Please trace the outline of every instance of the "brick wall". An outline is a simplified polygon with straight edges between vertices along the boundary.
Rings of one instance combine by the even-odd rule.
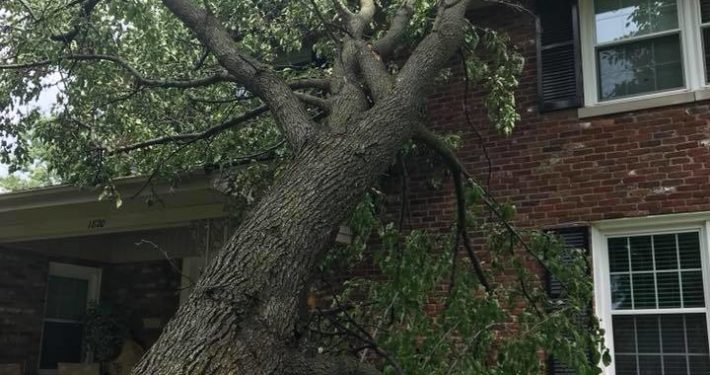
[[[472,121],[467,123],[463,109],[464,88],[460,67],[455,64],[455,77],[439,88],[430,100],[430,111],[434,126],[440,133],[459,133],[465,142],[458,153],[468,170],[485,183],[488,179],[488,162],[483,153],[484,145],[490,156],[490,189],[499,200],[512,202],[518,207],[518,223],[528,226],[544,227],[613,218],[696,211],[710,209],[710,103],[695,103],[580,120],[575,109],[541,115],[537,109],[537,77],[534,21],[529,15],[498,6],[490,9],[477,11],[474,17],[481,20],[495,20],[497,29],[507,31],[527,61],[517,94],[518,106],[522,119],[510,137],[501,136],[489,126],[479,93],[474,89],[468,104]],[[444,178],[443,189],[431,189],[428,179],[439,170],[413,163],[410,172],[413,220],[416,226],[439,227],[450,222],[452,207],[450,178]]]
[[[39,355],[39,344],[41,335],[48,264],[45,257],[30,255],[0,248],[0,363],[23,363],[27,368],[32,369],[36,368]]]
[[[171,265],[167,260],[158,261],[108,265],[104,267],[102,285],[102,300],[110,304],[115,312],[126,321],[134,338],[145,348],[151,346],[159,336],[163,327],[177,310],[179,302],[180,274],[172,267],[180,269],[181,263],[178,259]]]

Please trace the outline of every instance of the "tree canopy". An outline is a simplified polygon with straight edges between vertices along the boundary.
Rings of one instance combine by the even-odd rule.
[[[596,320],[586,315],[593,292],[582,253],[563,256],[564,249],[552,236],[513,228],[513,206],[499,205],[456,158],[454,144],[427,129],[426,98],[433,85],[451,78],[451,60],[457,57],[465,66],[466,84],[481,88],[491,125],[509,135],[518,119],[514,94],[523,62],[504,34],[467,21],[473,0],[298,1],[278,0],[122,0],[9,0],[0,5],[0,91],[10,93],[0,98],[0,161],[21,169],[38,158],[63,182],[101,187],[120,203],[112,181],[126,175],[148,175],[152,180],[177,179],[181,173],[198,169],[236,169],[236,191],[251,210],[224,250],[211,264],[192,295],[136,370],[135,374],[252,373],[324,374],[338,372],[356,374],[392,373],[423,374],[475,373],[502,374],[543,372],[545,364],[539,351],[546,350],[582,373],[597,373],[603,346]],[[433,152],[429,157],[444,166],[453,178],[457,203],[449,234],[429,233],[382,221],[375,186],[392,161],[412,154],[412,140]],[[382,245],[372,251],[383,282],[355,278],[335,288],[324,284],[363,259],[367,243],[374,235]],[[60,90],[51,114],[23,110],[50,84]],[[547,269],[565,284],[566,296],[552,301],[546,294],[538,270]],[[469,236],[473,228],[488,238],[489,262],[482,264]],[[349,246],[334,246],[332,239],[341,223],[349,220],[356,237]],[[304,298],[314,290],[332,290],[326,305],[303,310]],[[431,298],[440,300],[443,311],[424,311]],[[253,194],[255,184],[264,184],[263,200]],[[517,281],[503,284],[498,277],[512,273]],[[517,4],[490,2],[522,10]]]

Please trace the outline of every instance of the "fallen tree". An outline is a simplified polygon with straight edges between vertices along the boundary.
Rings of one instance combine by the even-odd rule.
[[[498,298],[468,239],[464,191],[479,189],[447,144],[429,130],[427,95],[455,58],[466,62],[470,79],[485,89],[492,122],[504,132],[510,132],[516,120],[513,92],[522,62],[508,47],[504,37],[470,24],[467,19],[473,0],[441,0],[431,3],[409,0],[386,2],[381,9],[374,0],[361,0],[357,5],[338,1],[283,2],[163,0],[162,5],[151,2],[68,1],[55,6],[39,1],[19,0],[3,5],[6,32],[0,67],[4,87],[15,96],[0,103],[6,111],[38,97],[49,75],[60,89],[58,107],[49,121],[35,112],[23,113],[20,120],[4,118],[4,135],[18,138],[4,147],[5,160],[19,165],[26,161],[27,138],[43,144],[45,159],[68,182],[105,186],[106,193],[118,199],[110,181],[121,174],[150,173],[153,179],[176,169],[212,164],[227,165],[248,164],[268,154],[280,162],[273,184],[251,209],[222,251],[210,264],[190,296],[137,367],[133,374],[378,374],[378,368],[356,357],[321,354],[303,346],[299,339],[306,297],[318,265],[330,248],[338,229],[412,138],[435,151],[454,175],[458,202],[455,251],[462,237],[476,283],[472,294]],[[318,64],[301,67],[284,66],[282,57],[301,50],[306,40],[322,58]],[[485,192],[481,201],[505,223],[504,231],[515,234],[511,247],[525,243],[498,205]],[[587,348],[600,342],[593,328],[577,351],[566,353],[590,373],[596,369],[583,363]],[[541,367],[535,351],[550,332],[531,341],[523,368]],[[578,297],[590,297],[590,286],[580,281]],[[402,372],[395,360],[389,360],[386,371]],[[479,354],[478,363],[485,368],[486,355]],[[532,299],[528,302],[537,309],[542,302]]]

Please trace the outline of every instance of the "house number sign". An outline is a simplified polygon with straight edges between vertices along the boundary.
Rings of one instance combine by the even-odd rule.
[[[104,219],[94,219],[89,221],[87,229],[95,229],[104,228],[106,224],[106,220]]]

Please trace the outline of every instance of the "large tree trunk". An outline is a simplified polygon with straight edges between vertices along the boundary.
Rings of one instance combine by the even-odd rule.
[[[294,337],[299,309],[316,261],[329,245],[338,228],[366,191],[390,163],[402,143],[411,136],[412,122],[419,121],[410,103],[390,102],[374,108],[362,122],[345,128],[342,134],[327,132],[316,136],[305,145],[273,188],[244,222],[221,252],[209,266],[205,277],[198,282],[190,298],[179,310],[158,341],[135,370],[133,374],[258,374],[315,373],[315,367],[300,365]],[[340,372],[362,373],[355,364],[344,364]],[[331,373],[336,369],[325,366],[324,373]]]
[[[345,14],[351,29],[337,63],[333,105],[328,121],[330,126],[313,124],[296,98],[272,71],[263,68],[236,48],[229,34],[209,12],[199,8],[191,0],[163,0],[167,7],[182,20],[215,55],[220,62],[235,78],[269,105],[276,121],[295,153],[294,159],[272,189],[250,214],[218,256],[211,263],[189,298],[166,328],[160,338],[134,370],[133,374],[243,374],[369,374],[377,371],[350,358],[303,357],[295,339],[299,313],[316,262],[331,243],[336,231],[363,195],[390,164],[400,147],[424,121],[425,91],[463,41],[464,15],[470,0],[442,0],[438,2],[438,14],[431,33],[421,41],[396,77],[390,76],[385,66],[359,37],[368,17]],[[358,84],[358,75],[362,75],[373,95],[376,104],[368,110],[364,92]],[[375,6],[369,0],[360,4]]]

